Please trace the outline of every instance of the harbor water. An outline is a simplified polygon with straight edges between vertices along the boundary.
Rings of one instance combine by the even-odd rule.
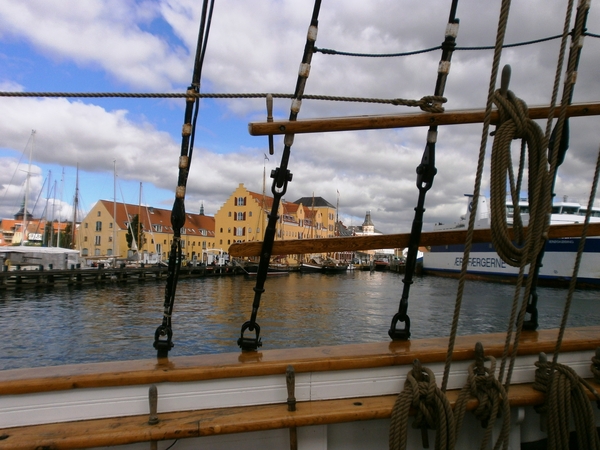
[[[153,347],[154,333],[162,321],[165,286],[163,282],[148,281],[144,283],[108,284],[103,286],[41,290],[5,291],[0,293],[0,327],[4,331],[0,370],[67,364],[153,358],[157,355]],[[348,271],[344,274],[331,275],[290,273],[286,276],[268,277],[256,322],[261,326],[262,350],[280,348],[306,347],[386,341],[392,317],[397,312],[403,287],[402,276],[391,272]],[[173,347],[169,356],[178,356],[240,351],[237,344],[242,324],[250,318],[255,280],[241,276],[229,276],[181,280],[177,287],[173,319]],[[428,276],[416,278],[411,288],[408,311],[413,339],[448,335],[456,299],[457,280]],[[458,332],[462,335],[506,331],[514,289],[513,285],[468,281],[465,289]],[[555,328],[559,327],[567,293],[566,289],[539,287],[539,328]],[[568,322],[569,327],[600,324],[597,290],[578,290],[575,294]]]

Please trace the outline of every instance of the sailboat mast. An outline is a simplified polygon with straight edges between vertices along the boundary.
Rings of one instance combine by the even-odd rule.
[[[76,176],[76,182],[74,199],[73,206],[73,218],[71,230],[71,248],[75,250],[75,231],[77,220],[78,198],[78,165],[77,163]]]
[[[20,245],[23,246],[25,242],[26,238],[28,217],[27,211],[28,203],[28,197],[30,181],[32,160],[32,155],[34,146],[36,130],[32,130],[31,135],[31,143],[29,155],[29,162],[28,169],[26,177],[26,182],[24,200],[24,213],[22,221],[22,234],[21,241]]]
[[[142,249],[143,245],[141,242],[141,232],[142,226],[141,219],[142,221],[141,214],[141,206],[142,186],[142,182],[140,182],[139,196],[138,209],[137,232],[138,255],[138,260]]]
[[[113,190],[114,194],[113,201],[113,235],[112,250],[113,262],[114,262],[113,266],[116,267],[116,232],[117,228],[116,213],[116,182],[116,160],[113,160]]]

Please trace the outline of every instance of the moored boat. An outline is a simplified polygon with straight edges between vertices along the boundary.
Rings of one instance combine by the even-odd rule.
[[[540,268],[539,281],[556,284],[566,284],[571,280],[576,256],[581,238],[575,236],[570,238],[549,239],[546,243],[543,264]],[[510,265],[499,256],[491,242],[474,243],[469,258],[467,273],[470,277],[490,280],[514,282],[520,269]],[[423,259],[423,271],[429,274],[451,276],[458,276],[461,271],[464,249],[464,244],[430,246],[430,251],[425,252]],[[586,240],[579,271],[578,282],[580,286],[600,286],[600,239],[591,237]],[[584,223],[585,211],[578,202],[566,199],[555,201],[550,219],[552,225]],[[490,229],[490,212],[487,198],[480,195],[475,224],[475,229]],[[466,212],[457,223],[449,225],[436,224],[435,231],[448,231],[465,229],[469,219],[469,212],[472,207],[470,195]],[[521,200],[519,204],[525,225],[527,221],[528,205],[527,200]],[[507,203],[506,214],[508,223],[512,224],[514,212],[512,205]],[[600,218],[592,216],[590,222],[595,223],[600,222]]]

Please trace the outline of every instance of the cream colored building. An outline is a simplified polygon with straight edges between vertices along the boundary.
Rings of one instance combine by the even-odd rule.
[[[241,183],[215,214],[215,236],[216,246],[227,250],[232,243],[239,242],[262,241],[273,202],[273,197],[250,191]],[[335,230],[335,207],[321,198],[305,197],[294,202],[281,201],[278,212],[278,218],[275,240],[286,240],[320,238],[334,236]],[[300,260],[300,255],[289,255],[287,259]]]
[[[94,206],[80,224],[77,236],[77,247],[81,252],[81,256],[92,260],[96,259],[111,258],[124,259],[135,255],[135,248],[129,248],[126,237],[129,225],[136,215],[139,215],[143,231],[143,239],[136,239],[136,246],[141,260],[147,262],[168,261],[174,233],[171,224],[171,211],[147,206],[141,206],[100,200]],[[186,213],[186,219],[184,227],[181,231],[182,245],[182,255],[184,260],[205,260],[207,250],[215,249],[215,218],[199,214]]]

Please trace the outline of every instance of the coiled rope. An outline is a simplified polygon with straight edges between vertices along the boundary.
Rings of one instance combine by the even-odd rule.
[[[507,91],[506,98],[499,89],[494,93],[494,103],[497,105],[500,117],[500,124],[495,133],[491,159],[490,199],[492,220],[491,225],[492,242],[499,256],[512,267],[520,267],[522,263],[530,264],[544,244],[542,235],[547,221],[547,206],[551,200],[546,150],[547,146],[545,137],[540,126],[528,117],[528,110],[524,101],[516,97],[512,91]],[[529,223],[527,240],[523,243],[523,224],[520,218],[519,204],[520,182],[521,174],[515,180],[511,150],[511,144],[514,139],[522,139],[528,150],[528,160]],[[508,175],[513,206],[515,211],[512,227],[521,242],[515,245],[510,237],[505,204],[507,180]],[[529,240],[539,241],[532,249],[528,245]],[[521,160],[519,166],[524,167],[524,161]]]
[[[596,430],[594,411],[585,391],[584,386],[592,392],[596,392],[587,381],[578,376],[576,372],[568,366],[547,361],[543,353],[539,361],[535,363],[536,368],[534,388],[546,394],[546,400],[544,404],[537,408],[538,412],[545,415],[547,421],[548,445],[549,450],[569,448],[570,424],[574,423],[579,449],[594,450],[600,449],[600,439]]]
[[[403,391],[399,394],[392,409],[390,426],[389,445],[390,450],[403,450],[407,449],[408,423],[409,412],[412,407],[416,412],[412,427],[422,430],[424,448],[428,448],[427,428],[435,430],[435,450],[454,449],[456,437],[453,411],[446,396],[437,386],[433,372],[429,369],[421,366],[420,360],[414,360],[413,368],[407,375]]]
[[[458,438],[466,410],[467,402],[472,398],[477,398],[478,404],[473,413],[485,429],[484,437],[481,444],[481,449],[487,449],[491,438],[496,419],[500,416],[502,420],[501,430],[493,448],[496,450],[501,448],[505,450],[508,448],[508,440],[510,424],[510,407],[507,394],[503,386],[495,376],[496,360],[493,356],[484,357],[482,344],[478,342],[476,346],[476,360],[468,367],[468,377],[467,382],[460,392],[454,408],[454,415],[456,427],[456,438]],[[487,361],[490,367],[484,366]]]

